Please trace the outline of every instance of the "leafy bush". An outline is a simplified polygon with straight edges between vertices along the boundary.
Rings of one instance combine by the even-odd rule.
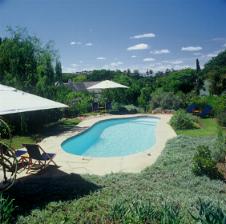
[[[221,126],[226,127],[226,111],[222,111],[224,112],[220,112],[216,115],[218,116],[216,116],[218,121]]]
[[[0,194],[0,223],[3,224],[10,224],[12,222],[12,218],[13,218],[12,214],[14,210],[13,200],[11,200],[8,198],[4,198],[2,194]]]
[[[203,107],[206,105],[210,105],[213,109],[213,112],[215,116],[222,113],[226,108],[226,96],[192,96],[194,97],[190,97],[189,101],[188,99],[188,104],[194,103],[198,105],[198,106],[202,108]]]
[[[11,130],[9,126],[4,120],[0,118],[0,139],[3,138],[9,138],[10,136]]]
[[[226,212],[221,208],[219,204],[217,205],[209,201],[204,201],[200,199],[199,200],[195,207],[195,211],[193,212],[190,211],[190,213],[192,217],[197,223],[206,224],[225,224],[226,222]]]
[[[225,161],[226,151],[226,140],[223,132],[221,128],[219,128],[218,131],[218,133],[216,141],[213,152],[213,159],[217,162],[223,162]]]
[[[70,107],[65,110],[65,115],[68,117],[72,117],[89,112],[90,112],[92,107],[91,108],[92,97],[89,93],[83,92],[70,92],[67,96],[66,94],[65,100],[66,102],[69,106]]]
[[[193,158],[193,164],[192,171],[197,175],[206,175],[212,178],[218,178],[219,176],[218,171],[216,165],[216,161],[213,160],[211,156],[211,152],[208,146],[201,145],[197,147],[196,152]]]
[[[199,127],[198,122],[198,118],[195,117],[190,114],[187,113],[183,110],[178,110],[173,116],[170,121],[170,125],[176,130],[192,129],[197,128]]]
[[[163,92],[160,90],[158,90],[152,94],[151,97],[151,105],[152,109],[154,109],[160,107],[163,109],[172,109],[176,110],[184,107],[184,101],[182,95],[171,93],[173,92]]]

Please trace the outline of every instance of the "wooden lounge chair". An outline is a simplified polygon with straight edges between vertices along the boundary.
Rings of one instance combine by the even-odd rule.
[[[22,144],[27,150],[28,156],[29,154],[29,158],[28,173],[32,166],[34,165],[38,162],[39,166],[40,164],[42,168],[43,168],[47,167],[51,161],[56,167],[57,165],[53,160],[56,155],[55,153],[47,153],[42,149],[40,145],[36,144]],[[34,163],[31,161],[33,160],[37,161]]]

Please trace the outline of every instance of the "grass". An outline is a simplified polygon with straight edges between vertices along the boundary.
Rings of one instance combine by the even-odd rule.
[[[202,137],[207,136],[205,137],[211,136],[215,136],[217,132],[218,128],[218,124],[216,119],[212,118],[206,118],[204,119],[200,119],[200,126],[202,126],[198,129],[182,130],[178,130],[175,132],[179,135],[183,135],[195,137]],[[226,131],[225,132],[226,134]]]
[[[218,180],[212,180],[205,176],[195,176],[191,171],[193,155],[197,146],[202,145],[214,146],[214,138],[207,137],[201,138],[197,138],[186,136],[179,136],[168,142],[164,150],[154,165],[149,167],[138,174],[121,173],[115,174],[110,174],[103,177],[91,175],[86,175],[74,177],[73,175],[64,174],[57,178],[52,177],[35,180],[31,178],[15,184],[8,193],[10,197],[14,198],[18,207],[17,211],[20,215],[17,220],[18,224],[51,223],[110,223],[109,218],[112,213],[113,205],[118,201],[125,201],[130,202],[148,200],[157,206],[164,202],[176,202],[180,208],[181,217],[184,217],[181,223],[190,224],[195,223],[187,211],[197,202],[199,198],[215,202],[219,201],[225,210],[226,208],[226,193],[225,182]]]
[[[8,139],[3,139],[3,143],[4,142],[7,144],[11,145],[12,148],[17,149],[21,148],[23,143],[34,143],[38,142],[44,138],[49,136],[61,133],[72,128],[80,122],[81,121],[77,118],[64,118],[59,121],[45,126],[44,126],[41,131],[40,129],[38,134],[35,133],[35,134],[19,136],[16,135],[12,137],[11,141]]]

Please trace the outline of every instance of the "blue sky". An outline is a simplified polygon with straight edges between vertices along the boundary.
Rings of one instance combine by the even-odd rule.
[[[226,48],[226,0],[0,0],[0,36],[6,36],[6,26],[16,26],[27,27],[29,33],[37,35],[44,42],[53,40],[58,51],[62,62],[63,68],[66,72],[97,69],[138,69],[143,72],[150,68],[155,71],[162,70],[169,68],[179,69],[185,67],[194,67],[196,58],[199,58],[202,65],[220,51]]]

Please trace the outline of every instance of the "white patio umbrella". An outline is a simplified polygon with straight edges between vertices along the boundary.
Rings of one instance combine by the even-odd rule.
[[[100,89],[99,90],[103,89],[107,89],[122,88],[130,88],[126,86],[109,80],[104,80],[106,81],[102,81],[97,84],[94,85],[86,89],[91,90],[93,90],[98,89],[96,90]]]
[[[124,85],[120,84],[119,83],[108,80],[105,80],[100,82],[99,83],[92,86],[86,89],[91,90],[101,90],[99,91],[106,89],[110,89],[125,88],[130,88]],[[105,110],[106,112],[106,108],[107,106],[105,102],[105,104]]]
[[[41,97],[15,89],[15,88],[3,85],[0,84],[0,115],[12,114],[17,113],[32,111],[43,110],[57,108],[63,108],[68,107],[67,105],[57,102]]]

